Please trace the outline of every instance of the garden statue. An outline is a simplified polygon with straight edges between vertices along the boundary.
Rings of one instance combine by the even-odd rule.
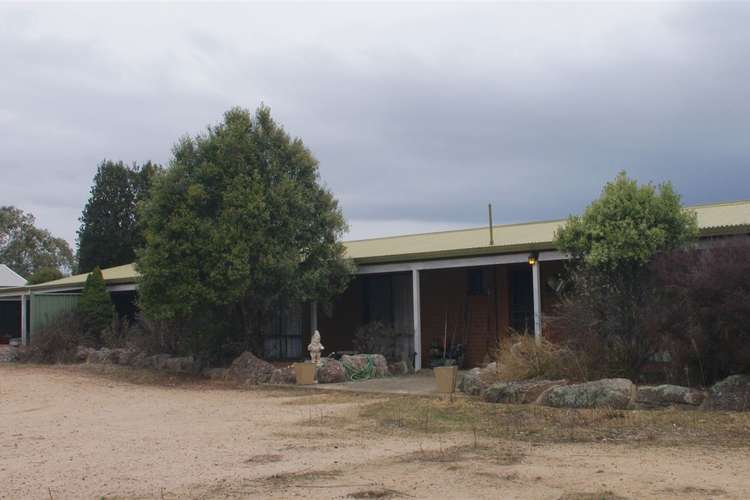
[[[324,346],[321,343],[320,334],[316,329],[312,337],[311,342],[308,346],[308,349],[312,363],[320,366],[321,355],[321,351],[324,350]]]

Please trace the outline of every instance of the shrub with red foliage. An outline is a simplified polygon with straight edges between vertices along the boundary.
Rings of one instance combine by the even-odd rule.
[[[666,349],[670,353],[672,378],[692,384],[707,385],[733,374],[750,372],[750,238],[745,236],[711,241],[707,247],[682,250],[660,256],[653,265],[657,286],[661,291],[660,308],[655,311],[666,341]]]
[[[741,236],[705,242],[699,246],[659,254],[632,287],[607,277],[592,277],[573,268],[571,274],[572,289],[565,294],[553,313],[545,321],[545,335],[577,353],[587,379],[622,376],[638,381],[660,379],[674,383],[707,386],[730,375],[750,372],[750,237]]]

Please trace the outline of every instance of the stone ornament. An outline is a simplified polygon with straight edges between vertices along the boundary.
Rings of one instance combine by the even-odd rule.
[[[320,366],[321,358],[321,353],[324,349],[324,347],[321,343],[321,339],[319,331],[315,330],[315,331],[312,337],[311,342],[308,346],[308,349],[312,363]]]

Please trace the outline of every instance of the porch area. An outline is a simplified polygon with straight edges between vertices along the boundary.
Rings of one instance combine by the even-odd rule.
[[[456,358],[461,368],[477,366],[492,358],[501,338],[513,331],[541,336],[544,313],[556,300],[559,276],[563,268],[563,256],[557,252],[548,251],[537,253],[512,254],[389,264],[360,265],[349,288],[337,299],[329,310],[313,306],[313,327],[321,332],[327,352],[352,350],[356,330],[369,323],[378,322],[390,327],[400,333],[403,347],[400,354],[403,359],[413,359],[415,369],[431,367],[441,362],[445,350],[447,357]]]

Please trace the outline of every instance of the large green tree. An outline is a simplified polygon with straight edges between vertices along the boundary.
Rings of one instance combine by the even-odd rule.
[[[39,269],[32,274],[27,280],[27,284],[31,285],[43,283],[59,279],[63,277],[63,275],[59,269],[51,267],[45,267]]]
[[[52,268],[65,273],[70,272],[74,266],[74,260],[72,252],[68,244],[64,239],[54,237],[49,231],[36,227],[34,216],[12,206],[1,206],[0,211],[0,262],[5,264],[18,273],[28,278],[39,270]]]
[[[258,352],[261,348],[260,339],[273,313],[293,304],[311,300],[327,302],[344,289],[349,282],[351,269],[340,240],[346,226],[335,197],[320,183],[317,161],[300,139],[293,139],[273,120],[268,107],[260,107],[254,114],[238,108],[228,111],[220,125],[209,127],[206,134],[183,139],[175,146],[172,164],[156,181],[142,213],[147,244],[139,257],[138,264],[142,279],[139,289],[143,307],[149,316],[193,324],[193,336],[198,325],[207,318],[232,319],[229,329],[236,338],[226,339]]]
[[[695,212],[683,209],[678,195],[670,183],[638,185],[637,181],[628,178],[625,172],[621,172],[615,180],[606,184],[600,198],[589,205],[581,216],[571,216],[565,225],[556,232],[557,244],[560,249],[571,254],[575,261],[589,268],[608,273],[635,274],[646,266],[657,253],[681,247],[697,237],[697,224]]]
[[[137,205],[146,198],[153,179],[160,169],[158,165],[148,162],[140,166],[136,164],[130,167],[120,162],[104,160],[98,167],[88,201],[80,219],[81,224],[78,233],[78,262],[79,272],[89,272],[95,267],[106,268],[133,262],[135,258],[135,250],[144,244],[143,232],[137,216]]]
[[[694,240],[698,233],[695,212],[683,208],[679,196],[669,183],[657,185],[649,184],[639,185],[622,171],[613,181],[606,184],[600,197],[588,206],[582,216],[572,216],[556,233],[557,247],[572,256],[570,269],[573,283],[573,293],[563,302],[562,313],[572,326],[573,335],[593,334],[604,343],[604,355],[612,357],[610,364],[613,369],[619,367],[622,375],[637,377],[642,367],[661,347],[658,326],[650,320],[649,310],[658,304],[660,290],[653,283],[650,265],[656,255],[685,246]]]

